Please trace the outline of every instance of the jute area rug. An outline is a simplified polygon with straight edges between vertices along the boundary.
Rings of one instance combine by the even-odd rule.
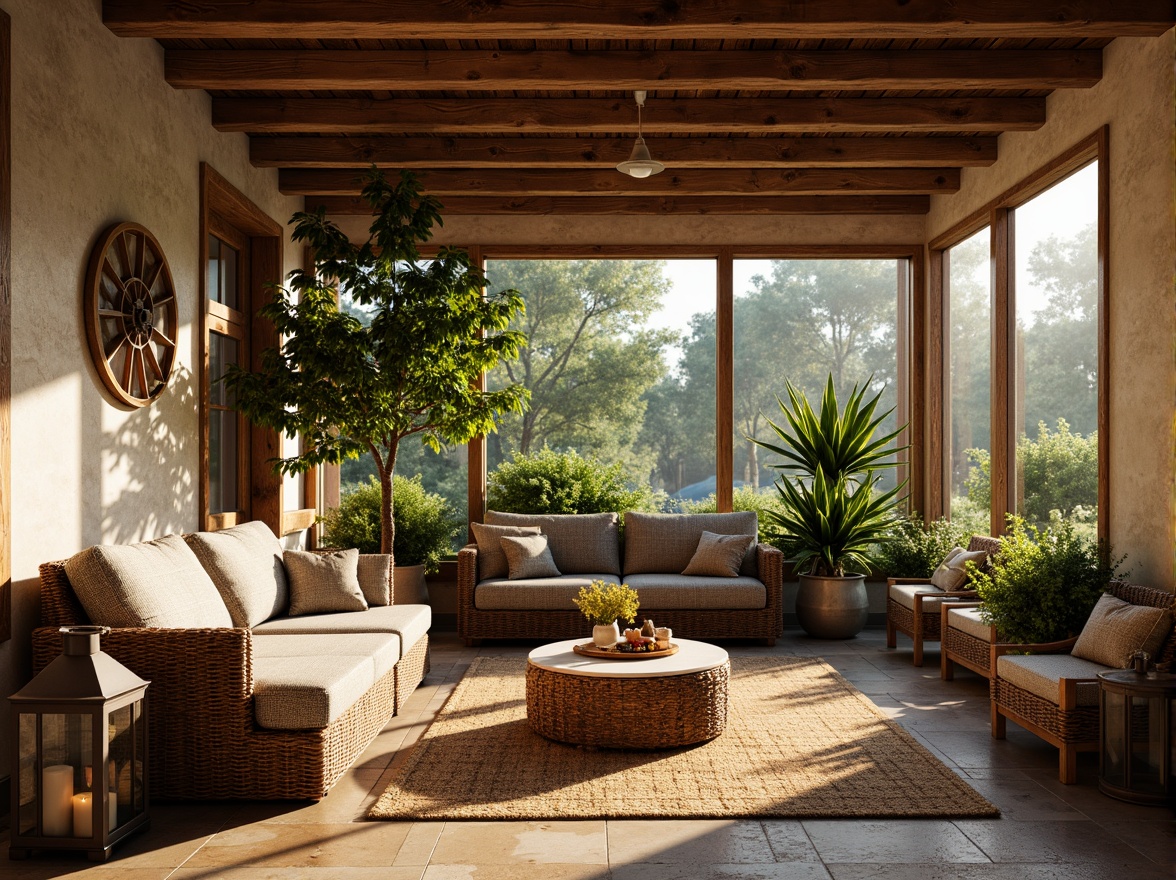
[[[702,745],[665,751],[592,750],[551,742],[529,730],[525,710],[525,659],[481,658],[475,661],[368,816],[375,819],[471,819],[787,817],[800,818],[872,817],[992,817],[1000,812],[880,711],[832,668],[818,659],[782,658],[733,659],[727,729],[720,737]],[[631,722],[641,724],[641,713],[635,712]]]

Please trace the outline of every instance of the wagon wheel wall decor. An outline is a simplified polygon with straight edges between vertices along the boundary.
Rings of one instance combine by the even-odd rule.
[[[92,251],[84,293],[84,319],[91,353],[102,382],[119,403],[132,407],[142,407],[154,401],[167,388],[175,361],[178,315],[175,287],[168,263],[156,238],[142,225],[122,222],[105,231]]]

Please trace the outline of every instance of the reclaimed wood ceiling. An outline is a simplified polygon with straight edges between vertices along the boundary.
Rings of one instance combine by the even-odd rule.
[[[357,198],[360,174],[371,165],[419,170],[427,190],[441,198],[450,213],[924,213],[931,194],[958,190],[961,168],[994,163],[1000,132],[1034,130],[1046,121],[1046,97],[1055,89],[1089,89],[1101,79],[1103,48],[1116,36],[1159,35],[1174,24],[1173,0],[955,0],[657,0],[365,0],[104,0],[104,21],[119,36],[156,38],[165,48],[165,78],[175,87],[208,90],[216,129],[249,133],[254,165],[279,168],[280,189],[338,214],[368,211]],[[636,89],[649,91],[642,122],[651,154],[668,166],[662,174],[637,181],[612,167],[629,156],[637,131]]]

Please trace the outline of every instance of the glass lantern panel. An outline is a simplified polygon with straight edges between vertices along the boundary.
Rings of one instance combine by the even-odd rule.
[[[16,828],[20,835],[33,835],[36,830],[38,804],[36,785],[37,752],[36,739],[37,715],[28,713],[21,713],[19,717],[19,760],[18,789],[18,814],[16,818]]]
[[[1143,696],[1133,696],[1131,700],[1131,742],[1132,754],[1130,787],[1133,792],[1162,794],[1165,781],[1161,775],[1166,744],[1164,740],[1164,702],[1162,698],[1150,698]]]
[[[133,777],[133,813],[136,817],[146,810],[145,780],[144,774],[146,751],[146,721],[143,711],[144,705],[142,701],[132,703],[134,752],[134,764],[136,771]]]
[[[131,816],[133,801],[133,775],[134,744],[131,705],[126,705],[111,712],[109,716],[108,735],[108,774],[111,790],[116,796],[114,800],[117,811],[116,826],[125,822]]]
[[[1127,780],[1126,775],[1127,758],[1126,753],[1126,732],[1124,728],[1124,695],[1103,688],[1102,722],[1104,726],[1101,776],[1107,783],[1121,788],[1126,787]]]
[[[93,728],[91,714],[41,714],[41,834],[50,837],[90,836],[83,823],[76,830],[74,819],[74,796],[90,790],[92,784],[93,752]]]

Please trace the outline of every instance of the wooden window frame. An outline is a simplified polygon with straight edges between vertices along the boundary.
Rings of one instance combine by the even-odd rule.
[[[11,22],[8,14],[0,9],[0,643],[12,637],[11,499],[11,211]]]
[[[1008,513],[1016,512],[1015,485],[1010,475],[1015,467],[1014,406],[1015,360],[1015,255],[1013,251],[1015,209],[1096,160],[1098,164],[1097,221],[1097,356],[1098,505],[1097,538],[1104,545],[1109,536],[1110,508],[1109,466],[1110,462],[1110,326],[1108,308],[1110,278],[1109,241],[1109,126],[1103,126],[1060,154],[930,242],[930,284],[928,290],[931,339],[939,341],[939,361],[929,364],[927,397],[944,400],[950,354],[946,316],[948,290],[943,274],[947,267],[946,252],[987,225],[991,231],[990,251],[992,312],[991,355],[991,496],[990,524],[993,535],[1005,533]],[[927,516],[948,514],[945,495],[946,449],[950,449],[950,423],[942,418],[930,428],[940,447],[939,458],[930,460],[929,479],[938,486],[930,493],[936,503]]]
[[[262,520],[280,537],[307,528],[315,519],[316,475],[309,471],[304,480],[303,508],[288,511],[284,509],[283,478],[273,472],[271,462],[282,454],[278,433],[241,420],[246,453],[238,458],[241,514],[209,514],[209,450],[208,446],[209,410],[209,332],[216,331],[243,340],[242,364],[259,370],[262,351],[280,344],[274,324],[258,317],[258,311],[274,296],[268,285],[282,280],[284,231],[282,226],[262,211],[207,163],[200,163],[200,342],[200,461],[199,504],[201,528],[214,531],[243,521]],[[245,286],[238,291],[243,309],[238,312],[210,301],[207,287],[208,237],[210,233],[236,246],[230,236],[246,246],[241,255],[246,264]]]

